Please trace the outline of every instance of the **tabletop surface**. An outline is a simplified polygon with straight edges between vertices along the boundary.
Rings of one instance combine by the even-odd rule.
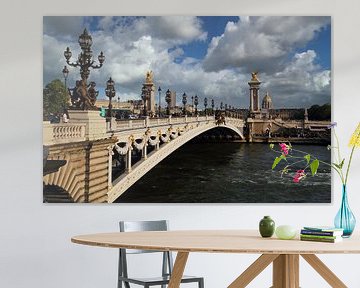
[[[98,233],[97,234],[81,235],[72,237],[71,241],[78,244],[103,247],[120,248],[150,250],[175,251],[198,252],[232,253],[271,254],[315,254],[360,253],[360,235],[355,235],[340,242],[336,243],[331,243],[300,241],[298,237],[291,240],[280,240],[273,236],[272,238],[262,238],[257,230],[192,230],[180,231],[132,232]]]

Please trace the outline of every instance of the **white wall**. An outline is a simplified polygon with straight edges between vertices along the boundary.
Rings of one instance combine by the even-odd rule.
[[[340,183],[334,175],[334,204],[328,205],[144,205],[42,205],[42,144],[41,140],[42,112],[42,15],[158,15],[163,14],[224,15],[331,15],[333,20],[333,117],[337,123],[342,146],[347,146],[348,139],[359,119],[360,95],[359,91],[360,73],[360,19],[359,15],[360,5],[357,0],[340,1],[318,0],[295,1],[283,0],[262,1],[222,0],[216,4],[205,1],[181,0],[128,1],[114,0],[90,1],[44,1],[12,1],[2,5],[0,21],[1,51],[0,66],[1,96],[0,185],[0,287],[55,288],[85,287],[89,288],[116,287],[117,250],[86,247],[70,243],[70,236],[78,234],[117,230],[118,219],[169,219],[173,229],[219,229],[256,228],[262,215],[272,215],[278,224],[288,223],[299,227],[306,223],[331,223],[339,206],[340,196]],[[255,259],[256,255],[213,255],[200,253],[190,255],[187,272],[205,276],[207,288],[225,288],[241,271]],[[360,255],[320,256],[350,287],[360,287],[360,278],[357,274]],[[360,151],[357,151],[349,184],[350,202],[355,214],[360,221],[360,185],[356,178],[360,176]],[[301,262],[301,287],[328,287],[305,262]],[[268,269],[248,287],[270,287],[271,270]]]

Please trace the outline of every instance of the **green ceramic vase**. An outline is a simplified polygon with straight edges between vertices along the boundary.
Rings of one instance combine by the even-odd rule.
[[[262,237],[270,237],[274,234],[275,228],[275,223],[271,218],[270,216],[264,216],[264,217],[259,223],[259,231]]]

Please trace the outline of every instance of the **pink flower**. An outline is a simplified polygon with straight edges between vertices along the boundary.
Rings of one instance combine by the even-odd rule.
[[[297,171],[293,179],[294,184],[295,183],[299,183],[301,179],[305,178],[306,176],[305,171],[303,170],[297,170]]]
[[[281,148],[281,150],[284,156],[288,155],[289,151],[289,149],[288,145],[287,145],[284,143],[280,143],[279,145]]]

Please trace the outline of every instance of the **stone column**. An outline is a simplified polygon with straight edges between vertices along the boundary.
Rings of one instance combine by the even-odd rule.
[[[260,85],[261,83],[257,77],[257,73],[253,72],[255,73],[252,73],[252,78],[248,83],[250,87],[250,113],[254,113],[254,111],[257,115],[260,111],[259,96],[259,91]]]
[[[156,145],[156,151],[158,151],[160,147],[160,137],[159,135],[159,140],[157,144]]]
[[[100,116],[100,111],[90,110],[85,111],[75,110],[69,110],[69,123],[86,124],[85,133],[85,138],[88,140],[94,140],[98,139],[107,138],[106,133],[107,128],[106,127],[106,119]]]
[[[114,145],[111,145],[108,149],[108,156],[109,154],[108,163],[108,189],[109,191],[112,187],[112,156],[114,155],[113,150]]]
[[[131,160],[131,151],[133,150],[132,146],[130,146],[126,154],[126,172],[129,173],[132,171],[132,167],[130,166],[132,165]]]
[[[143,157],[145,161],[147,158],[147,143],[145,143],[143,148],[142,151],[142,159]],[[145,140],[146,139],[142,140],[145,141]]]

